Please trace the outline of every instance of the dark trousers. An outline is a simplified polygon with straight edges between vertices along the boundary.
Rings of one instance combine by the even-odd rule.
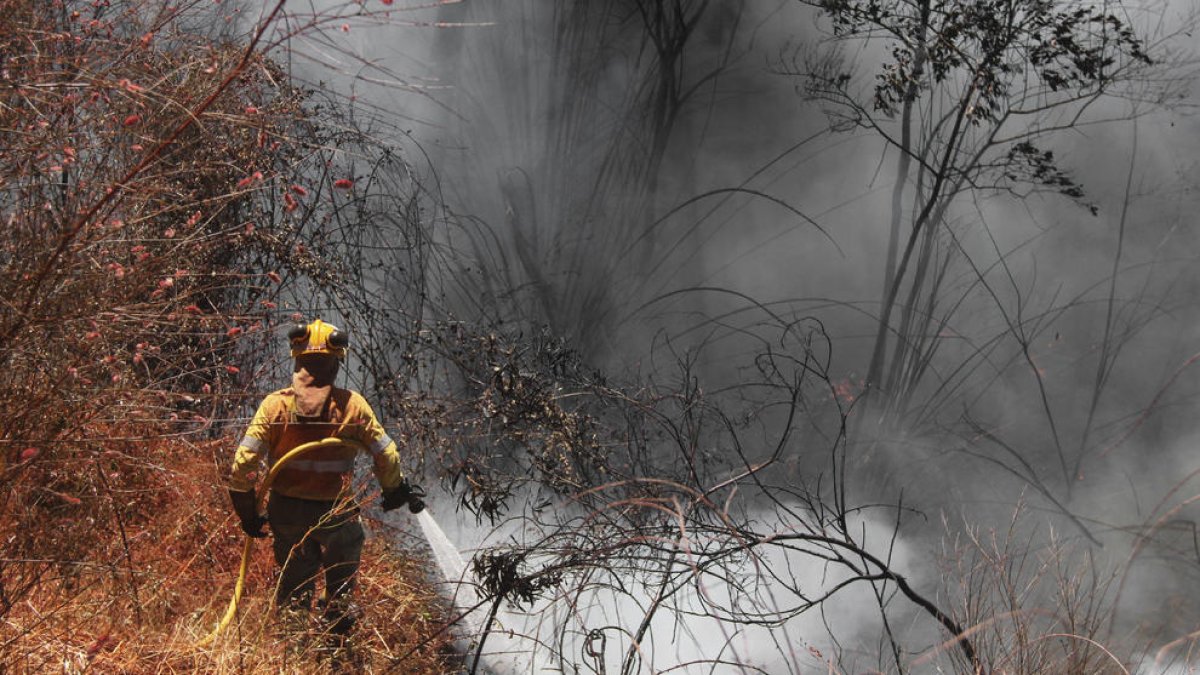
[[[336,622],[346,612],[354,585],[364,539],[364,532],[358,517],[358,508],[344,508],[339,513],[332,513],[335,502],[316,501],[294,498],[271,492],[268,503],[268,517],[273,537],[273,554],[281,569],[275,596],[276,607],[310,608],[318,575],[324,570],[326,615]]]

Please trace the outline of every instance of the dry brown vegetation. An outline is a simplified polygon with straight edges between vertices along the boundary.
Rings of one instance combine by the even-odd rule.
[[[904,271],[910,253],[916,269],[950,269],[939,248],[949,201],[973,188],[981,166],[949,163],[976,140],[1004,106],[979,76],[1014,77],[1025,46],[992,45],[990,15],[980,9],[965,28],[950,11],[945,32],[992,51],[939,84],[965,87],[953,134],[919,141],[918,159],[944,152],[940,173],[899,160],[898,173],[913,172],[919,217],[906,245],[888,254],[883,313],[866,382],[842,376],[833,355],[845,345],[801,305],[763,304],[731,289],[698,289],[736,298],[736,310],[690,328],[708,336],[686,344],[664,334],[647,351],[645,374],[600,373],[588,359],[607,350],[611,299],[604,269],[661,222],[648,216],[675,116],[688,98],[676,85],[687,36],[710,3],[638,0],[643,35],[659,45],[643,76],[661,115],[642,118],[653,141],[642,165],[623,158],[636,135],[616,142],[595,181],[595,204],[615,204],[637,189],[616,217],[589,212],[577,222],[628,237],[584,255],[601,263],[576,282],[556,278],[575,255],[544,263],[508,255],[500,225],[457,214],[388,143],[362,129],[331,92],[297,87],[265,46],[287,42],[269,31],[240,31],[231,0],[166,4],[147,0],[0,0],[0,495],[0,672],[312,672],[325,658],[317,626],[298,641],[283,636],[268,603],[274,564],[259,542],[239,619],[209,647],[195,646],[218,620],[232,592],[242,537],[224,496],[223,471],[253,404],[286,373],[278,352],[280,326],[327,311],[352,319],[354,379],[398,438],[452,489],[463,508],[523,535],[482,551],[474,560],[489,630],[501,609],[520,608],[539,621],[529,649],[568,672],[641,672],[688,667],[756,669],[769,658],[789,672],[856,672],[863,666],[895,672],[1126,673],[1157,658],[1167,668],[1189,662],[1194,633],[1116,623],[1125,576],[1194,497],[1168,495],[1142,526],[1125,525],[1135,544],[1124,565],[1097,563],[1086,543],[1028,532],[1021,509],[1006,530],[946,519],[941,528],[877,487],[901,442],[929,443],[941,467],[957,456],[980,454],[1050,502],[1070,487],[1068,466],[1100,451],[1085,425],[1076,458],[1056,448],[1063,486],[971,417],[940,421],[993,347],[972,350],[947,381],[931,382],[935,317],[916,308],[946,302],[938,275]],[[446,614],[406,536],[377,521],[360,576],[358,652],[368,672],[440,673],[451,669]],[[853,604],[878,633],[875,651],[837,641],[826,651],[792,638],[797,621]],[[903,17],[906,2],[879,16],[869,2],[814,3],[840,14],[840,37],[872,36],[881,17],[927,29]],[[263,26],[338,30],[362,4],[274,23],[283,2],[268,2]],[[554,6],[575,36],[598,35],[614,10],[563,2]],[[882,82],[882,103],[904,109],[927,87],[923,65]],[[1041,179],[1029,189],[1073,188],[1031,147],[999,158]],[[502,184],[518,256],[527,199],[561,191]],[[851,119],[866,125],[875,103],[849,100],[841,74],[810,93],[848,104]],[[1031,339],[1018,320],[985,342],[1028,351]],[[772,654],[734,653],[740,635],[757,632]],[[693,656],[655,648],[678,639],[713,650]],[[1132,38],[1117,41],[1134,66],[1149,65]],[[1065,14],[1042,27],[1079,28],[1086,15]],[[1192,539],[1181,538],[1171,560],[1190,566]],[[712,385],[704,366],[719,363],[731,381]],[[882,395],[884,381],[929,397]],[[883,424],[897,418],[926,420],[908,429]],[[696,629],[718,623],[724,644]],[[561,298],[551,292],[554,283],[578,286]],[[546,175],[576,181],[551,163]],[[929,542],[950,533],[940,555]]]
[[[329,284],[335,267],[312,241],[340,203],[323,129],[337,110],[320,111],[263,52],[265,30],[235,38],[232,3],[4,0],[0,4],[0,134],[0,435],[0,670],[7,672],[308,672],[317,655],[312,646],[283,650],[267,602],[273,566],[267,545],[258,545],[239,621],[209,649],[192,646],[216,624],[232,592],[243,535],[230,517],[222,476],[257,390],[274,387],[281,369],[262,346],[271,343],[275,325],[292,319],[283,297],[289,287]],[[384,663],[407,672],[443,672],[438,606],[412,551],[390,551],[374,540],[366,550],[361,599],[366,608],[358,651],[368,666]]]
[[[216,625],[234,591],[243,536],[227,506],[221,474],[228,441],[149,443],[155,450],[146,454],[144,446],[127,448],[143,462],[162,462],[142,473],[122,454],[112,453],[105,470],[110,473],[108,492],[93,496],[86,505],[65,501],[51,509],[61,529],[76,525],[39,554],[59,556],[56,560],[6,560],[5,585],[9,598],[22,598],[7,608],[0,629],[1,663],[8,672],[189,672],[244,673],[310,672],[329,663],[320,625],[314,620],[304,634],[286,633],[269,604],[275,568],[267,543],[257,543],[238,617],[209,647],[194,646]],[[365,609],[354,642],[361,666],[374,673],[395,667],[396,672],[439,673],[448,671],[446,615],[428,580],[424,559],[374,536],[366,546],[356,601]],[[63,550],[63,542],[80,540],[79,528],[94,532],[85,550]],[[6,520],[3,537],[11,541],[16,520]],[[38,528],[43,537],[55,530]]]

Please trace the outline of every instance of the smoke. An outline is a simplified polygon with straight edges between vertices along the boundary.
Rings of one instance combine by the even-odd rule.
[[[892,658],[881,654],[876,638],[882,631],[878,598],[869,582],[852,583],[846,570],[803,551],[768,545],[725,574],[702,575],[667,602],[667,609],[656,608],[651,593],[637,592],[640,574],[614,575],[623,582],[617,587],[608,586],[603,575],[581,588],[569,585],[530,604],[501,604],[480,663],[494,673],[555,672],[561,667],[579,672],[619,672],[631,652],[636,654],[634,673],[707,667],[732,668],[735,663],[749,672],[808,672],[814,669],[856,672]],[[419,518],[447,583],[441,588],[452,597],[456,610],[467,610],[481,598],[468,569],[471,557],[497,546],[519,545],[547,534],[526,522],[515,521],[488,528],[448,508],[440,510],[437,522],[426,513]],[[856,516],[849,526],[862,540],[889,551],[890,565],[915,585],[935,583],[936,571],[925,554],[894,534],[893,524],[877,518]],[[908,618],[895,620],[891,629],[917,644],[940,645],[945,639],[928,625]],[[796,587],[814,596],[846,583],[819,611],[793,614]],[[726,613],[788,617],[779,622],[739,625],[713,614],[714,606]],[[486,602],[459,626],[466,639],[480,634],[491,604]],[[635,646],[628,632],[613,628],[637,626],[648,619],[644,638]],[[931,662],[947,648],[940,646],[904,659],[921,658]],[[771,512],[761,510],[754,519],[770,522]],[[682,566],[704,562],[700,556]],[[468,639],[463,649],[473,655]]]
[[[447,214],[438,243],[457,254],[448,301],[455,315],[498,319],[527,331],[546,325],[608,371],[653,371],[654,345],[705,346],[695,368],[712,390],[740,382],[762,312],[745,301],[750,297],[780,314],[819,318],[833,340],[831,376],[852,388],[867,372],[883,281],[892,185],[897,181],[895,152],[871,132],[831,133],[820,107],[796,94],[798,78],[782,73],[825,36],[799,3],[715,2],[699,22],[677,71],[689,98],[675,100],[631,2],[625,14],[591,3],[473,0],[411,14],[442,25],[351,27],[344,45],[375,68],[328,78],[363,105],[392,112],[395,132],[408,131],[434,168]],[[953,320],[936,328],[930,383],[901,402],[907,413],[883,436],[852,447],[852,487],[862,502],[893,503],[899,496],[929,519],[906,521],[896,563],[918,583],[938,583],[922,569],[945,538],[973,528],[1004,530],[1020,503],[1021,540],[1039,554],[1062,544],[1091,552],[1098,574],[1120,575],[1106,597],[1121,595],[1121,629],[1151,620],[1167,639],[1194,629],[1194,546],[1196,481],[1180,481],[1196,470],[1194,400],[1200,389],[1198,297],[1195,170],[1200,123],[1185,114],[1192,96],[1163,111],[1138,98],[1098,102],[1072,130],[1052,136],[1046,148],[1083,189],[1082,205],[1052,192],[966,191],[947,211],[939,245],[949,259],[939,310],[954,307]],[[809,635],[834,633],[859,646],[880,633],[874,598],[849,595],[818,625],[815,613],[796,620],[797,644],[779,646],[770,631],[726,635],[697,619],[688,649],[708,645],[781,659],[760,666],[813,666],[808,645],[827,655],[829,644]],[[772,552],[761,564],[796,568],[796,577],[837,584],[820,566]],[[1170,29],[1191,3],[1173,2],[1150,7],[1140,25]],[[636,608],[610,598],[591,599],[599,615],[636,616]],[[803,472],[824,470],[824,456],[801,447],[796,462]],[[852,54],[869,79],[881,51]],[[1151,614],[1166,601],[1181,608],[1172,619]],[[403,86],[375,86],[384,71]],[[653,635],[672,635],[671,626],[656,623]]]

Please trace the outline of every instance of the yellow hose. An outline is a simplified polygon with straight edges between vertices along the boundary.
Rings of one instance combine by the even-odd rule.
[[[345,445],[360,451],[367,451],[363,444],[355,440],[332,437],[302,444],[288,452],[273,465],[256,492],[255,503],[261,513],[263,503],[275,478],[284,465],[300,455],[318,448]],[[236,613],[239,602],[243,592],[254,538],[247,535],[244,542],[239,572],[233,595],[225,614],[213,631],[206,637],[195,643],[197,648],[209,645],[232,620]]]

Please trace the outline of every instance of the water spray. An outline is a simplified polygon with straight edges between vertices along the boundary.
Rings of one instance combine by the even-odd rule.
[[[521,641],[507,631],[491,631],[486,634],[485,650],[479,653],[478,663],[474,663],[478,643],[492,627],[480,621],[480,616],[487,613],[474,585],[468,580],[466,562],[427,508],[417,515],[424,536],[440,573],[439,590],[451,604],[456,616],[460,617],[456,634],[456,648],[468,656],[468,661],[465,665],[468,671],[505,675],[511,673],[534,672],[530,655],[530,645]]]

